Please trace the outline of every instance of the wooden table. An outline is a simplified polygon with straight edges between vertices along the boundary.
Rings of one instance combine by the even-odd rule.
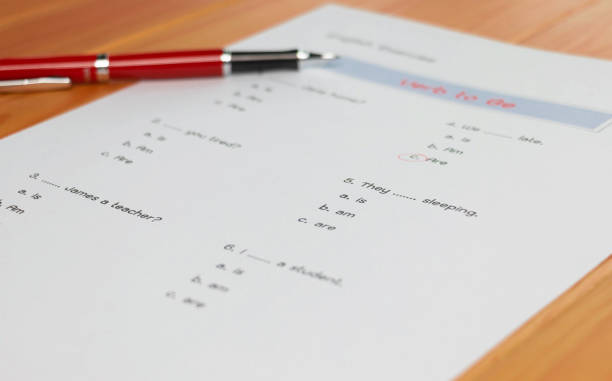
[[[252,0],[22,0],[0,0],[0,55],[8,56],[106,52],[113,53],[198,48],[225,45],[311,9],[324,2],[319,0],[274,1]],[[612,256],[483,357],[461,376],[461,380],[612,380]],[[339,3],[409,18],[518,44],[576,54],[612,59],[612,1],[593,0],[344,0]],[[15,95],[0,95],[0,138],[115,91],[130,84],[76,86],[70,91]]]

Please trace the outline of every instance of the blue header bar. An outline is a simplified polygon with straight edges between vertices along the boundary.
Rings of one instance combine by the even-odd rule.
[[[391,69],[350,58],[343,57],[326,66],[330,70],[353,77],[389,86],[406,91],[456,103],[527,116],[563,123],[593,130],[612,118],[612,114],[571,106],[564,105],[492,92],[460,85],[431,78]]]

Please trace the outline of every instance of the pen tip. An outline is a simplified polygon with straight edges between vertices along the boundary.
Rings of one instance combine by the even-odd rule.
[[[321,54],[321,59],[326,60],[334,60],[340,57],[338,57],[338,56],[333,53],[327,52]]]
[[[303,60],[334,60],[339,58],[336,54],[328,52],[324,53],[319,53],[307,52],[299,51],[298,54],[298,59]]]

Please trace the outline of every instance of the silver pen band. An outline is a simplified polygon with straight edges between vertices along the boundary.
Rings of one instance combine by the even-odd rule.
[[[228,75],[231,73],[231,66],[232,56],[231,52],[225,51],[221,54],[220,60],[222,61],[222,72],[223,76]]]
[[[96,82],[107,82],[109,79],[109,69],[110,63],[109,58],[107,54],[98,54],[94,63],[95,70]]]

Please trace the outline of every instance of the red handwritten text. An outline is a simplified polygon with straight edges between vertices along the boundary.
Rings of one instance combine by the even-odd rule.
[[[449,91],[442,86],[434,86],[415,81],[412,81],[408,79],[404,79],[400,82],[400,86],[407,86],[414,89],[419,90],[437,95],[446,95]],[[484,103],[489,106],[500,107],[507,109],[516,107],[515,103],[510,103],[500,98],[493,98],[485,101]],[[470,94],[465,91],[461,91],[456,94],[448,94],[458,100],[472,102],[480,100],[477,95]]]

